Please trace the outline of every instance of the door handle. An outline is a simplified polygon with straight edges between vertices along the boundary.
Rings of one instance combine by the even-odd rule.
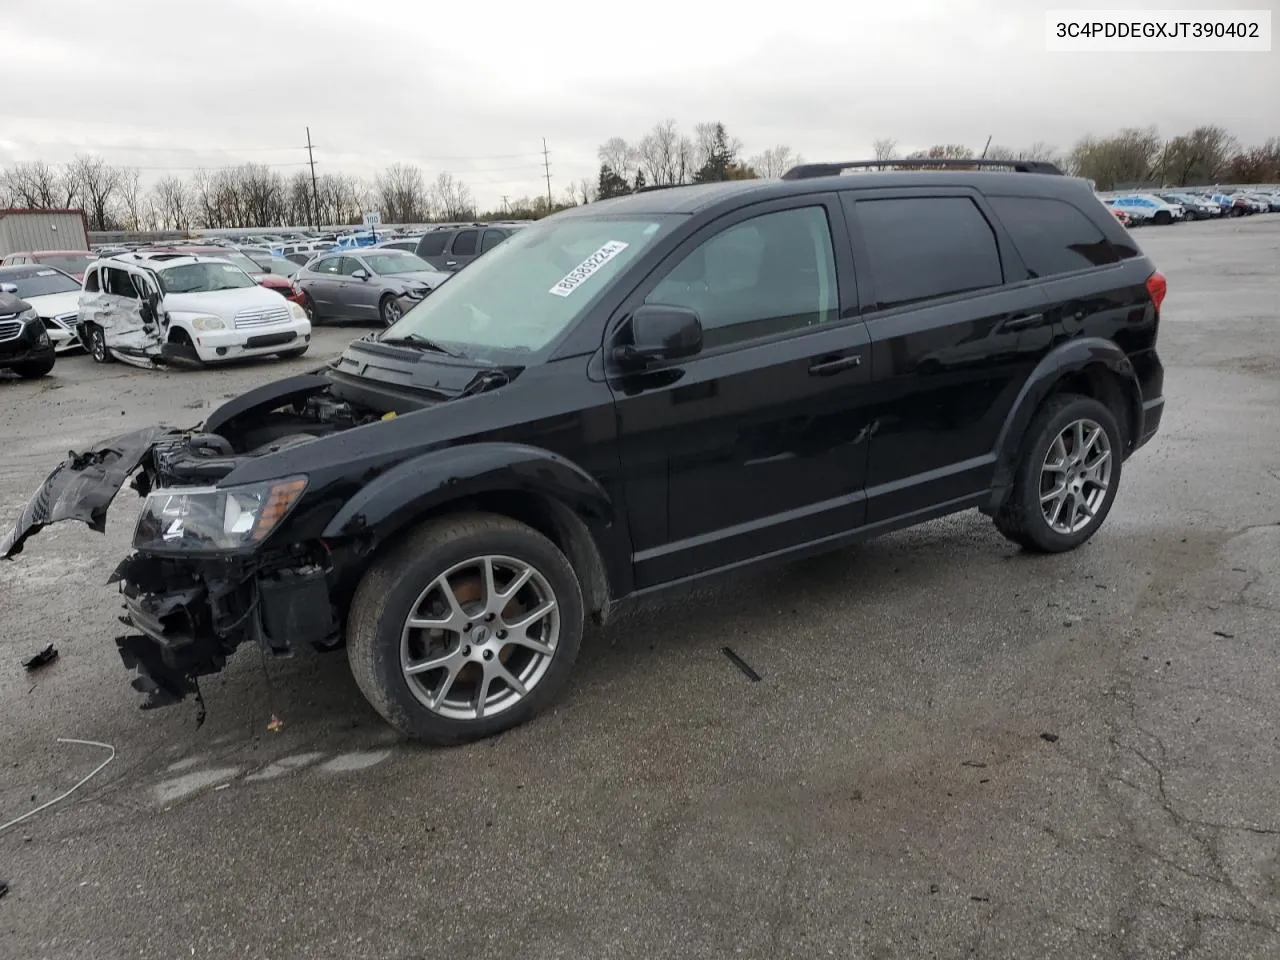
[[[446,266],[456,266],[456,261],[446,261]]]
[[[1045,321],[1044,313],[1032,313],[1018,316],[1011,318],[1003,324],[1003,330],[1008,331],[1013,331],[1025,329],[1040,325]]]
[[[818,361],[809,366],[808,371],[810,375],[819,376],[827,376],[858,367],[861,361],[861,354],[853,354],[845,356]]]

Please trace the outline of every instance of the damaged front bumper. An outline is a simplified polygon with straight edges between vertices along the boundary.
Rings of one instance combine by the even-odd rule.
[[[331,604],[325,567],[318,563],[276,567],[281,559],[181,560],[135,553],[118,567],[110,582],[120,583],[126,610],[120,622],[136,631],[115,638],[124,666],[137,671],[132,687],[146,695],[144,710],[175,703],[198,691],[198,678],[222,671],[229,656],[242,644],[253,641],[271,655],[286,656],[306,642],[323,651],[341,643]]]

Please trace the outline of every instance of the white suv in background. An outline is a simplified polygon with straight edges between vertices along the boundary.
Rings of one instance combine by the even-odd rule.
[[[234,264],[209,256],[193,256],[157,261],[136,255],[123,255],[94,263],[87,270],[79,300],[77,334],[97,363],[114,359],[144,367],[167,362],[205,363],[273,354],[286,358],[303,355],[309,346],[311,326],[303,308],[257,282]]]

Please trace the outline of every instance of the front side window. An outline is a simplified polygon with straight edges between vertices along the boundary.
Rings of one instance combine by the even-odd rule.
[[[733,225],[712,236],[682,258],[645,298],[646,303],[685,307],[695,310],[701,319],[705,347],[712,348],[831,321],[838,315],[838,293],[831,235],[824,207],[814,206],[761,215]]]
[[[581,216],[548,220],[522,230],[453,276],[385,332],[385,338],[422,337],[446,345],[467,356],[488,361],[506,358],[517,363],[528,362],[580,318],[587,304],[643,252],[673,228],[680,218],[657,215],[640,218]]]
[[[461,256],[467,256],[475,254],[478,231],[472,230],[463,230],[458,233],[454,239],[451,254]]]
[[[309,268],[312,272],[327,275],[337,275],[341,267],[341,261],[346,258],[336,257],[331,257],[319,261]]]
[[[444,252],[448,238],[444,231],[425,235],[418,245],[418,255],[423,257],[440,255]]]
[[[107,292],[113,295],[128,299],[137,299],[137,293],[129,273],[125,270],[114,268],[106,268],[105,275]]]
[[[340,274],[344,276],[352,276],[358,270],[365,269],[364,265],[355,257],[342,257],[339,269]]]
[[[364,260],[376,275],[394,275],[420,271],[433,271],[432,266],[415,255],[407,253],[373,253],[365,255]]]
[[[976,204],[966,197],[922,197],[856,201],[855,213],[866,244],[869,269],[879,308],[884,309],[955,294],[1001,286],[1004,278],[994,231]]]

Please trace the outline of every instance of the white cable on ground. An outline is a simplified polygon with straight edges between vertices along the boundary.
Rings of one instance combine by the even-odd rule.
[[[109,744],[85,740],[66,738],[57,738],[57,742],[94,746],[110,751],[110,756],[91,772],[63,794],[0,826],[0,833],[68,797],[103,770],[115,758],[116,752],[115,747]]]

